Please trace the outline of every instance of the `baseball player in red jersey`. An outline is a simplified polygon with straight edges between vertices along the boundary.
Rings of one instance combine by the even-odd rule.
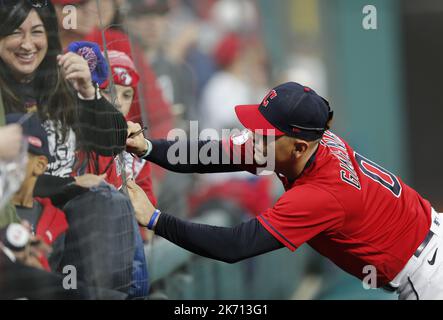
[[[169,141],[163,140],[149,141],[142,138],[128,139],[128,150],[136,153],[148,160],[173,171],[187,173],[208,173],[246,170],[256,174],[263,157],[274,153],[266,162],[274,161],[274,171],[283,183],[286,191],[272,208],[268,209],[256,218],[232,228],[225,228],[195,224],[179,219],[155,209],[135,184],[130,183],[130,193],[137,212],[139,223],[155,231],[159,235],[190,251],[211,258],[231,263],[284,247],[294,251],[305,243],[346,271],[364,281],[370,269],[375,272],[376,280],[371,286],[384,288],[398,293],[400,299],[443,299],[443,258],[438,249],[443,243],[443,234],[439,216],[427,201],[393,174],[354,150],[342,139],[328,129],[333,116],[329,103],[309,88],[296,83],[285,83],[275,88],[268,94],[260,105],[236,106],[236,113],[242,123],[249,131],[228,141]],[[177,144],[189,151],[198,149],[199,153],[209,152],[211,159],[220,160],[209,163],[201,161],[173,164],[168,159],[168,150]],[[247,159],[248,145],[254,140],[253,156],[254,160],[250,165],[246,161],[227,164],[223,159]],[[138,131],[139,126],[129,123],[129,132]]]

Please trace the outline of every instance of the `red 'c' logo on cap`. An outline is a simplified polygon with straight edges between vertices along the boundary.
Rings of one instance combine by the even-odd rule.
[[[273,90],[264,98],[262,103],[263,107],[267,107],[269,105],[270,101],[271,100],[272,100],[277,97],[278,94],[277,93],[275,90]]]

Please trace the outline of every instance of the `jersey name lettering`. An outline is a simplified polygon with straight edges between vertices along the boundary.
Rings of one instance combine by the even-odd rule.
[[[361,185],[358,176],[354,167],[351,160],[345,145],[336,135],[329,131],[326,131],[322,140],[321,144],[330,148],[331,152],[340,162],[340,166],[342,169],[340,172],[340,176],[341,180],[361,191]]]

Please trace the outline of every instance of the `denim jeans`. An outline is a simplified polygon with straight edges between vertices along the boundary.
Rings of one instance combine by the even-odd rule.
[[[140,233],[138,225],[135,218],[133,220],[134,227],[135,249],[135,254],[133,262],[132,280],[132,284],[129,290],[129,299],[146,298],[149,292],[149,278],[147,260],[145,254],[144,248],[144,244]]]

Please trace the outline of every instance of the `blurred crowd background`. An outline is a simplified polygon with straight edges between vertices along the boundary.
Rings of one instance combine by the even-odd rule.
[[[100,43],[103,49],[127,52],[133,59],[140,81],[127,119],[141,123],[148,128],[146,136],[150,138],[165,138],[171,129],[179,128],[190,134],[190,121],[198,121],[199,130],[212,127],[222,134],[221,129],[242,128],[234,113],[234,105],[257,103],[265,96],[269,89],[282,82],[295,81],[311,87],[330,101],[335,113],[333,131],[342,136],[359,152],[363,153],[401,177],[431,202],[437,211],[443,211],[443,170],[440,164],[443,153],[440,142],[443,113],[441,88],[443,16],[443,3],[439,0],[278,0],[52,0],[56,6],[60,27],[64,18],[72,12],[67,5],[75,5],[78,24],[76,29],[59,29],[63,49],[74,41],[85,40]],[[283,250],[234,265],[227,265],[194,256],[152,235],[144,235],[145,249],[148,264],[151,298],[208,299],[396,299],[393,295],[377,290],[364,290],[361,282],[346,275],[305,245],[294,254]],[[283,191],[277,179],[270,177],[253,178],[248,174],[221,174],[205,176],[180,175],[167,172],[153,165],[151,174],[153,191],[160,209],[171,214],[208,223],[231,225],[260,213],[274,202]],[[366,30],[362,24],[364,17],[363,8],[370,4],[377,8],[377,30]]]

